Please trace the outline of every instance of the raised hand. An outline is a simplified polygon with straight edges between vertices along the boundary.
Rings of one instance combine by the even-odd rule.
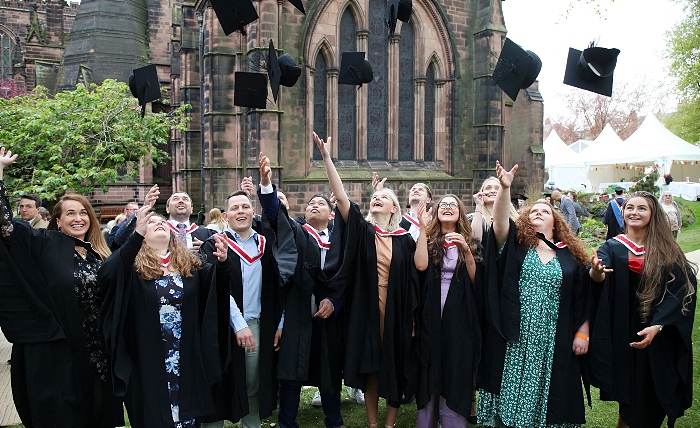
[[[144,201],[143,205],[154,206],[160,194],[158,184],[154,184],[149,190],[144,199]]]
[[[599,259],[596,252],[594,252],[591,258],[591,268],[589,274],[592,279],[597,282],[602,282],[605,278],[605,274],[613,271],[613,269],[608,268],[603,264],[601,259]]]
[[[331,203],[331,210],[333,210],[336,204],[337,200],[337,199],[334,193],[332,191],[329,198],[329,199]]]
[[[473,198],[474,202],[477,207],[483,207],[484,205],[484,201],[485,193],[483,192],[479,192],[475,194],[474,193]]]
[[[212,253],[215,257],[216,256],[219,262],[225,262],[227,259],[228,249],[227,244],[221,234],[214,235],[216,251]]]
[[[456,244],[463,252],[469,252],[470,250],[469,245],[464,236],[459,233],[455,232],[449,232],[445,234],[445,242],[452,242]]]
[[[325,158],[330,156],[331,142],[331,137],[328,137],[327,142],[323,142],[325,141],[319,137],[315,132],[313,132],[313,136],[314,140],[322,155]]]
[[[261,185],[265,186],[269,186],[271,179],[271,171],[270,162],[269,158],[260,151],[259,157],[260,177],[260,181]]]
[[[6,151],[5,147],[0,147],[0,170],[1,170],[13,163],[17,158],[19,154],[12,154],[11,150],[8,150],[6,154],[5,149]]]
[[[512,167],[510,171],[508,171],[501,165],[499,161],[496,161],[496,168],[497,176],[502,187],[503,188],[510,188],[516,172],[519,166],[516,164]]]
[[[384,185],[387,180],[386,176],[385,178],[384,178],[380,181],[376,172],[372,172],[372,186],[374,190],[375,191],[380,190],[384,188]]]
[[[254,191],[255,193],[255,185],[253,184],[252,177],[244,177],[240,185],[240,190],[245,191],[249,197]]]
[[[145,205],[135,211],[136,219],[135,228],[135,232],[141,235],[141,236],[145,236],[147,230],[147,226],[151,218],[155,213],[149,210],[153,207],[149,205]]]
[[[421,201],[418,206],[417,213],[419,224],[421,229],[424,229],[428,225],[432,218],[432,207],[426,210],[426,201]]]

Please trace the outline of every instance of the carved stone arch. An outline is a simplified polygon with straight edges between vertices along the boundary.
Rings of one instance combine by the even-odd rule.
[[[327,66],[332,66],[333,64],[337,64],[335,57],[334,51],[327,38],[323,36],[323,39],[316,45],[314,53],[309,59],[309,64],[313,67],[316,62],[318,55],[323,55]]]
[[[358,30],[366,27],[366,22],[365,13],[360,3],[356,0],[347,0],[340,5],[332,0],[327,0],[318,6],[312,16],[307,15],[303,31],[305,36],[303,52],[304,52],[304,58],[308,61],[312,58],[317,57],[311,53],[316,50],[324,38],[337,37],[340,25],[340,21],[345,10],[350,6]],[[333,33],[326,34],[319,31],[319,28],[328,28],[329,25],[333,27]],[[329,63],[329,66],[333,65],[339,66],[339,58],[337,54],[334,54],[334,58],[337,62]],[[329,43],[332,52],[336,52],[338,47]],[[328,18],[335,16],[334,20]],[[306,62],[310,66],[312,66],[310,62]]]
[[[437,0],[418,0],[413,3],[412,19],[416,16],[421,16],[423,26],[433,24],[442,52],[437,53],[438,58],[442,58],[441,77],[446,79],[453,78],[457,72],[456,67],[454,42],[450,33],[449,28],[446,24],[447,20],[442,9],[436,4]],[[426,21],[423,17],[429,17],[430,22]],[[426,31],[423,38],[421,39],[425,39]],[[414,25],[414,30],[418,26]],[[422,70],[421,74],[426,71]]]
[[[444,68],[443,64],[442,64],[439,56],[436,52],[432,52],[428,59],[424,64],[423,68],[420,72],[426,75],[429,68],[432,64],[434,67],[436,80],[441,79],[445,79]]]
[[[415,66],[414,73],[415,76],[424,76],[424,71],[420,67],[425,57],[424,28],[425,23],[423,17],[413,9],[409,22],[412,27],[414,35],[414,62]],[[404,23],[400,21],[397,21],[397,32],[400,36]]]
[[[0,24],[0,32],[3,32],[7,34],[12,38],[14,44],[15,40],[16,42],[17,35],[12,29],[4,25]]]

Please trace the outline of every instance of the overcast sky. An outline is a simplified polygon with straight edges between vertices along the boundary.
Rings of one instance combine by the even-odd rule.
[[[664,68],[663,53],[665,46],[665,32],[682,19],[683,11],[681,6],[669,0],[598,0],[604,10],[602,15],[596,14],[593,7],[586,5],[585,1],[567,0],[503,0],[502,5],[509,38],[527,50],[533,51],[541,58],[543,65],[538,78],[540,91],[544,97],[545,116],[564,108],[561,99],[570,86],[562,84],[569,46],[582,51],[593,40],[597,40],[600,47],[621,49],[614,75],[614,81],[646,81],[652,84],[672,86]],[[574,10],[566,16],[566,9],[570,2],[574,3]],[[675,100],[671,100],[670,106],[675,105]]]

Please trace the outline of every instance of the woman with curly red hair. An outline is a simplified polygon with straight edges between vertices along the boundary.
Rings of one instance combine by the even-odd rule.
[[[507,171],[497,162],[497,176],[501,185],[494,203],[494,218],[491,235],[487,240],[485,280],[485,324],[482,354],[490,356],[482,361],[478,410],[478,421],[486,426],[533,427],[574,427],[585,423],[584,402],[581,383],[581,358],[588,350],[588,330],[589,292],[582,282],[588,255],[561,215],[546,201],[538,201],[523,211],[514,223],[510,218],[510,188],[518,165]]]

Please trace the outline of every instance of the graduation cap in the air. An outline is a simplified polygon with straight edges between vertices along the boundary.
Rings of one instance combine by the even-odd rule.
[[[582,89],[610,97],[612,95],[613,75],[617,60],[620,50],[597,47],[592,43],[588,47],[582,51],[571,48],[569,50],[564,79],[563,83]]]
[[[526,51],[509,39],[507,37],[492,76],[493,83],[498,85],[511,99],[515,101],[520,90],[525,89],[532,85],[536,79],[542,67],[542,63],[539,57],[533,51]]]
[[[138,99],[141,110],[141,116],[144,117],[146,104],[161,98],[160,85],[155,64],[151,64],[134,70],[133,71],[129,78],[129,85],[132,95]]]
[[[242,35],[246,35],[245,26],[257,20],[259,17],[251,0],[209,0],[215,11],[224,32],[227,36],[236,31],[240,31]]]
[[[291,4],[305,15],[305,10],[303,5],[302,0],[289,0],[289,1]]]
[[[387,3],[385,18],[385,22],[389,28],[390,35],[394,35],[395,31],[397,20],[404,22],[409,22],[412,10],[412,0],[389,0]]]
[[[266,108],[268,79],[264,73],[252,72],[235,72],[234,79],[234,105],[238,106],[262,109]]]
[[[290,54],[284,54],[278,57],[272,40],[270,40],[268,52],[267,72],[274,100],[277,102],[280,85],[290,87],[295,85],[301,73],[301,68],[297,66]]]
[[[373,80],[373,73],[371,65],[365,58],[365,52],[343,52],[341,58],[341,62],[338,80],[338,84],[355,85],[361,86],[362,84],[369,83]]]

